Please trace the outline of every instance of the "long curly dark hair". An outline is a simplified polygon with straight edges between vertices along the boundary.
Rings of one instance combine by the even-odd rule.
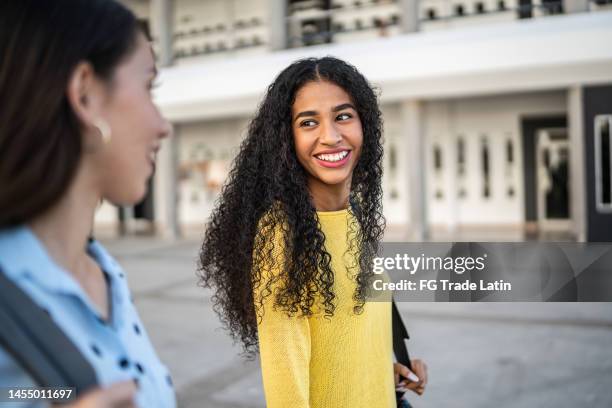
[[[331,257],[325,248],[325,239],[307,184],[307,175],[296,156],[291,120],[291,111],[297,91],[310,81],[328,81],[341,87],[350,95],[364,129],[362,151],[352,176],[349,210],[357,222],[349,231],[349,251],[354,251],[354,277],[358,285],[354,295],[354,313],[361,313],[366,298],[368,282],[372,276],[371,261],[376,254],[385,225],[382,209],[382,121],[376,94],[364,76],[352,65],[333,57],[300,59],[282,71],[270,86],[249,127],[207,227],[199,258],[198,274],[201,286],[214,289],[213,306],[234,340],[242,343],[247,356],[252,356],[257,349],[257,319],[261,318],[263,298],[271,295],[271,279],[262,279],[262,264],[281,269],[283,283],[274,300],[274,306],[292,315],[308,316],[313,314],[314,306],[321,305],[326,317],[332,316],[335,308],[333,287],[334,274],[330,266]],[[285,256],[280,259],[274,252],[271,236],[263,231],[281,231]],[[262,295],[254,297],[254,290]]]

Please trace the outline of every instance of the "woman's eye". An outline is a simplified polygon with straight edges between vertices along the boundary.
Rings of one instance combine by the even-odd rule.
[[[305,120],[300,123],[300,127],[311,127],[316,125],[317,124],[316,121],[312,120]]]
[[[342,113],[337,116],[337,120],[347,120],[353,117],[352,116],[352,115],[348,113]]]

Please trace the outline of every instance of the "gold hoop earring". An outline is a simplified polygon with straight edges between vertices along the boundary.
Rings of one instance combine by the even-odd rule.
[[[112,133],[111,130],[110,126],[108,124],[105,120],[99,118],[94,121],[94,125],[100,133],[103,144],[106,145],[110,142]]]

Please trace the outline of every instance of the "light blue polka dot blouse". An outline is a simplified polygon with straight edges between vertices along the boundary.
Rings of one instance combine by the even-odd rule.
[[[155,352],[133,304],[123,270],[98,241],[91,240],[88,245],[88,251],[105,273],[109,284],[110,318],[105,322],[88,297],[72,276],[52,261],[42,244],[27,226],[0,230],[0,267],[6,276],[26,292],[38,305],[47,310],[57,325],[62,329],[93,367],[100,384],[108,385],[118,381],[137,379],[139,389],[136,400],[139,407],[154,408],[176,407],[175,396],[171,378],[166,367],[159,360]],[[33,382],[25,372],[0,345],[0,387],[33,386]],[[24,407],[23,402],[14,406]]]

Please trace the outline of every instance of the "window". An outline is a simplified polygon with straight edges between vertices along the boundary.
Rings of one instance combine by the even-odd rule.
[[[330,23],[330,18],[323,18],[321,19],[312,19],[301,21],[301,38],[303,45],[308,46],[331,42]]]
[[[391,144],[389,150],[389,166],[391,182],[392,185],[390,193],[390,198],[393,200],[397,199],[399,196],[396,186],[397,184],[396,180],[397,166],[397,150],[395,144]]]
[[[397,163],[396,150],[395,145],[391,144],[389,151],[389,165],[391,173],[394,175],[397,168]]]
[[[330,10],[331,2],[326,0],[289,0],[287,7],[288,40],[287,42],[289,47],[298,47],[322,44],[332,42],[333,34],[333,28],[331,18],[327,11]],[[263,24],[261,17],[258,17],[257,23]]]
[[[431,9],[428,9],[426,13],[427,13],[427,19],[431,20],[435,20],[437,17],[435,9],[429,8]]]
[[[596,207],[599,212],[612,212],[612,180],[611,176],[612,170],[612,143],[610,131],[612,126],[612,115],[597,115],[595,119],[595,167],[596,197]]]
[[[457,156],[458,170],[458,174],[462,176],[463,175],[465,174],[465,142],[463,138],[464,137],[459,137],[457,141]]]
[[[506,163],[506,177],[509,184],[506,192],[508,197],[514,197],[515,193],[514,187],[512,185],[512,168],[514,161],[514,147],[512,139],[508,138],[505,143]]]
[[[513,144],[511,139],[508,139],[506,142],[506,160],[509,165],[513,163],[514,159],[514,151]]]
[[[498,10],[501,11],[505,11],[506,9],[506,5],[504,0],[499,0],[498,3]]]
[[[455,15],[458,16],[464,16],[465,14],[464,6],[460,4],[458,4],[454,6]]]
[[[433,145],[433,162],[436,188],[435,193],[435,199],[439,200],[443,199],[443,194],[441,186],[442,170],[443,163],[442,162],[442,151],[440,145]]]
[[[436,145],[434,148],[434,168],[436,172],[440,172],[442,169],[442,153],[440,147]]]
[[[461,198],[466,198],[467,192],[464,185],[465,183],[464,179],[465,179],[466,168],[465,151],[465,141],[463,136],[459,136],[457,140],[457,171],[459,180],[458,197]]]
[[[476,5],[476,12],[477,14],[481,14],[485,13],[485,8],[483,3],[481,2],[477,2]]]
[[[481,157],[482,163],[483,185],[483,198],[489,198],[491,194],[490,177],[490,155],[487,137],[485,135],[481,140]]]

